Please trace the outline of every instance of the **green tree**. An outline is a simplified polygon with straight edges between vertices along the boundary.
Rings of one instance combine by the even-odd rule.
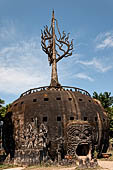
[[[10,107],[10,104],[9,104],[5,106],[2,105],[5,104],[5,101],[1,99],[0,100],[0,119],[3,119],[5,116],[9,107]]]
[[[2,106],[2,104],[6,103],[3,101],[5,100],[0,99],[0,109]]]
[[[4,100],[0,99],[0,121],[2,119],[3,111],[3,106],[1,106],[5,103]]]
[[[99,94],[96,92],[93,93],[93,98],[97,99],[101,102],[102,106],[106,109],[107,112],[107,110],[111,105],[112,107],[113,101],[113,95],[112,97],[110,92],[104,92],[103,94],[101,93]]]
[[[108,114],[109,118],[110,128],[110,136],[113,137],[113,95],[112,97],[110,92],[104,92],[103,94],[101,93],[99,94],[96,92],[93,93],[93,98],[94,98],[100,101],[102,105]]]
[[[113,139],[113,106],[111,108],[110,106],[107,110],[109,115],[110,129],[110,137],[112,137]]]

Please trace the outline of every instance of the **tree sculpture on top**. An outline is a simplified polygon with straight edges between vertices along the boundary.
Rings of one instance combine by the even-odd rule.
[[[50,86],[60,86],[59,81],[58,83],[57,66],[57,62],[61,60],[63,57],[67,57],[72,55],[73,43],[73,41],[69,42],[69,32],[66,36],[66,34],[63,30],[62,36],[61,34],[58,27],[58,23],[54,16],[54,11],[53,9],[51,25],[49,30],[47,24],[44,28],[44,29],[43,33],[41,30],[41,43],[42,49],[47,55],[48,53],[48,60],[51,67],[52,64],[52,68],[51,81]],[[58,36],[55,33],[55,23],[56,25]]]

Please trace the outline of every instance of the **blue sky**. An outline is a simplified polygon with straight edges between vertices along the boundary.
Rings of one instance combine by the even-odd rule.
[[[58,21],[61,32],[64,30],[66,33],[70,32],[70,38],[74,38],[74,48],[73,55],[67,58],[62,59],[58,64],[59,81],[62,85],[66,85],[73,86],[85,89],[92,95],[94,91],[97,91],[98,93],[107,91],[113,93],[113,0],[56,0],[9,0],[0,0],[0,98],[4,99],[6,103],[10,103],[19,97],[21,93],[31,88],[48,85],[50,84],[51,71],[51,67],[49,67],[47,55],[42,51],[40,42],[41,30],[46,25],[50,26],[52,11],[54,8],[55,12],[55,16]]]

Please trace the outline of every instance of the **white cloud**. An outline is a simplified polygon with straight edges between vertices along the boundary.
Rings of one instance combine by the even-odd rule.
[[[15,22],[10,20],[11,21],[7,20],[1,20],[0,23],[0,41],[1,39],[0,44],[3,44],[14,43],[18,40],[21,40],[22,36],[23,38],[22,32],[18,31],[18,25],[17,27]]]
[[[74,76],[80,79],[83,79],[88,80],[92,82],[95,80],[86,74],[84,73],[78,73]]]
[[[104,73],[105,72],[106,72],[112,68],[112,66],[103,66],[106,64],[104,64],[100,61],[95,58],[92,59],[94,60],[88,61],[81,61],[79,60],[76,62],[86,66],[91,66],[95,68],[99,71]]]
[[[97,45],[96,46],[97,49],[101,49],[113,47],[113,32],[108,32],[104,33],[101,33],[97,36],[95,41]]]
[[[37,37],[30,37],[26,39],[23,35],[23,37],[19,35],[17,31],[16,33],[16,29],[12,23],[12,27],[10,26],[9,32],[7,26],[2,27],[2,29],[0,29],[0,36],[1,40],[0,47],[0,91],[3,92],[13,94],[19,94],[31,88],[32,88],[45,85],[49,85],[49,76],[50,78],[49,68],[47,60],[47,58],[40,48],[39,43],[39,38]],[[13,37],[12,38],[12,39],[9,38]]]
[[[33,63],[40,62],[38,61],[39,59],[42,55],[35,39],[27,41],[24,40],[24,41],[17,42],[17,43],[6,46],[3,46],[0,51],[0,61],[1,59],[0,63],[3,65],[3,64],[9,67],[14,66],[18,67],[22,67],[23,66],[28,67],[32,66]]]
[[[1,69],[0,67],[0,91],[9,93],[14,94],[19,94],[31,88],[37,87],[44,83],[46,83],[48,80],[48,75],[47,77],[42,74],[41,75],[38,71],[37,74],[32,74],[34,73],[29,74],[26,70],[26,72],[24,71],[23,73],[23,70],[19,70],[15,68],[6,68],[2,67]]]

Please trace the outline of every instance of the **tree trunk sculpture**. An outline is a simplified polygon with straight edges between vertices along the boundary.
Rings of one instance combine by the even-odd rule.
[[[50,65],[52,65],[52,69],[51,80],[50,86],[60,86],[59,81],[58,83],[57,66],[57,62],[61,60],[63,57],[67,57],[72,55],[73,43],[73,41],[69,42],[69,32],[66,36],[66,34],[63,30],[62,36],[61,34],[58,27],[58,23],[54,16],[54,10],[52,14],[52,19],[50,28],[48,30],[48,28],[47,24],[44,28],[44,31],[41,31],[41,43],[42,49],[48,56],[48,60]],[[56,22],[57,32],[59,37],[59,39],[55,33],[55,24]]]

